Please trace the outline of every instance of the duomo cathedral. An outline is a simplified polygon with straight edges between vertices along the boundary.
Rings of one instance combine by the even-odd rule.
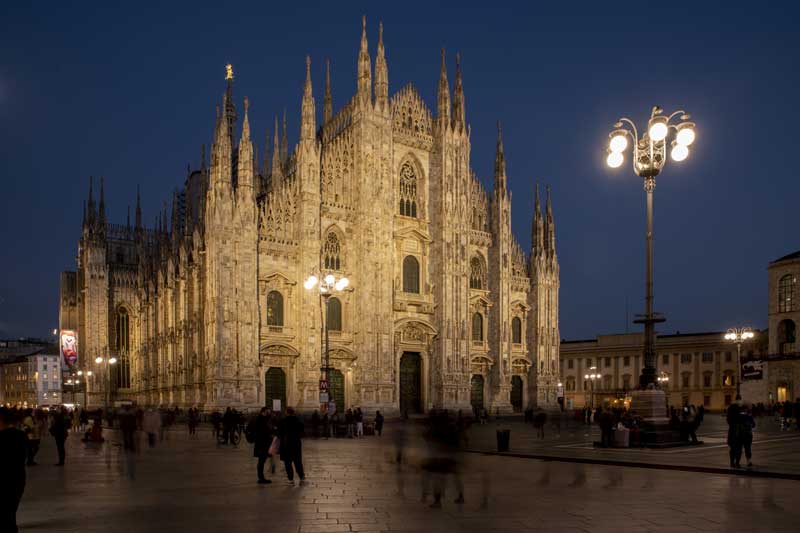
[[[340,109],[333,108],[328,67],[320,123],[312,90],[310,59],[306,63],[298,142],[289,150],[285,114],[281,129],[277,120],[263,158],[257,158],[246,98],[237,103],[230,66],[209,152],[188,174],[166,210],[150,225],[143,223],[138,192],[134,216],[125,225],[108,222],[102,180],[97,189],[90,181],[75,269],[61,274],[60,328],[78,333],[78,369],[95,370],[86,385],[88,405],[101,405],[107,393],[116,402],[185,407],[252,409],[279,401],[305,412],[320,408],[320,382],[325,364],[325,323],[329,341],[329,393],[338,408],[357,406],[370,411],[422,413],[435,408],[470,410],[474,406],[501,413],[556,405],[559,364],[559,272],[549,188],[542,206],[537,188],[532,218],[530,255],[525,253],[511,231],[511,196],[501,133],[498,127],[492,189],[487,191],[470,165],[472,148],[458,56],[451,90],[443,51],[435,111],[428,107],[411,83],[391,94],[381,25],[374,57],[370,55],[365,21],[361,37],[355,94]],[[318,288],[307,289],[303,282],[311,275],[348,277],[349,286],[323,299]]]

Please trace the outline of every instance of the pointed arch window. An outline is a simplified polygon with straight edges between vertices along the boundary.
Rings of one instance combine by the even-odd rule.
[[[342,305],[340,300],[335,297],[330,297],[327,304],[327,310],[328,314],[327,318],[328,328],[331,331],[342,331]]]
[[[520,317],[514,317],[512,320],[512,342],[515,344],[522,344],[522,325]]]
[[[335,232],[331,231],[327,235],[323,247],[323,261],[325,270],[332,271],[340,271],[342,263],[341,258],[341,246],[338,236]]]
[[[409,255],[404,258],[403,263],[403,291],[409,293],[420,294],[420,274],[419,263],[416,257]]]
[[[470,262],[470,288],[482,290],[486,288],[486,279],[485,281],[486,271],[483,260],[478,256],[474,256]]]
[[[400,169],[400,192],[399,190],[400,203],[399,207],[401,215],[416,218],[417,214],[418,193],[417,192],[417,178],[416,173],[413,167],[409,162],[404,162]]]
[[[477,312],[472,315],[472,341],[484,341],[483,326],[483,316]]]
[[[282,327],[284,324],[284,302],[282,294],[280,292],[273,290],[268,293],[267,298],[267,326]]]
[[[781,277],[779,281],[778,294],[778,312],[790,312],[794,310],[794,288],[796,280],[795,276],[792,274],[788,274]]]

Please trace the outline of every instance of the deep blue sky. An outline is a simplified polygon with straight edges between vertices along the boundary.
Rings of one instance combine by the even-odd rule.
[[[0,166],[3,190],[0,260],[0,337],[44,336],[57,324],[58,272],[74,268],[81,216],[89,176],[105,175],[107,204],[111,219],[122,223],[140,183],[147,223],[183,180],[187,162],[197,163],[201,144],[211,142],[215,108],[224,89],[224,63],[235,65],[237,106],[246,94],[251,100],[251,121],[260,144],[274,114],[287,108],[291,143],[296,141],[306,53],[311,54],[317,110],[320,115],[324,58],[331,58],[335,109],[353,94],[362,12],[368,16],[370,51],[374,58],[378,19],[384,22],[391,94],[411,80],[434,109],[441,47],[446,47],[452,88],[455,52],[461,52],[474,169],[490,187],[497,119],[503,123],[509,177],[514,199],[513,229],[527,250],[534,183],[551,183],[561,274],[561,333],[567,339],[625,330],[626,297],[631,315],[643,308],[644,192],[628,165],[614,172],[603,165],[608,131],[620,114],[644,122],[653,103],[670,110],[684,106],[698,123],[698,138],[688,161],[669,165],[658,181],[655,202],[656,309],[668,315],[662,331],[701,331],[745,324],[764,327],[767,320],[767,263],[799,248],[797,207],[800,194],[796,158],[800,69],[796,3],[671,3],[616,2],[480,3],[480,7],[430,2],[362,3],[214,3],[206,5],[134,2],[118,7],[32,3],[19,8],[6,1],[0,8]]]

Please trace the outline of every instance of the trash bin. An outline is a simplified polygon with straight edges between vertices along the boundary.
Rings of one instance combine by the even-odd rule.
[[[625,448],[629,447],[630,437],[630,432],[628,428],[622,427],[614,431],[614,447],[620,447]]]
[[[507,429],[503,430],[497,430],[497,452],[505,452],[509,451],[510,437],[510,430]]]

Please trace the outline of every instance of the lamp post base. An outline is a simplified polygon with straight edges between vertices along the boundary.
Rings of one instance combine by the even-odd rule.
[[[670,420],[667,415],[666,396],[663,390],[657,389],[652,385],[645,389],[633,391],[631,395],[631,409],[634,415],[641,418],[640,435],[641,444],[647,447],[669,447],[684,444],[680,437],[680,432],[670,428]]]

